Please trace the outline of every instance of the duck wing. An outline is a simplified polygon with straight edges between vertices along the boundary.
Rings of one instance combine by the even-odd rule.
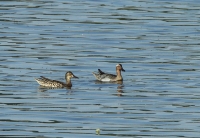
[[[104,72],[99,69],[98,70],[98,71],[100,75],[101,75],[106,73]]]
[[[105,73],[101,75],[100,78],[101,81],[111,81],[117,77],[117,76],[113,74],[109,74]]]
[[[50,87],[64,87],[65,85],[65,83],[55,80],[52,80],[42,76],[39,77],[41,78],[35,79],[41,86]]]

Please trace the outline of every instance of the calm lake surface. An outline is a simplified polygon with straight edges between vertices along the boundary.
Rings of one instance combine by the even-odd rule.
[[[61,0],[39,0],[33,1],[25,0],[17,1],[0,1],[0,72],[1,76],[0,83],[0,137],[34,137],[43,138],[56,137],[60,138],[65,137],[75,138],[80,137],[84,138],[105,137],[164,138],[174,137],[193,138],[199,138],[200,134],[200,48],[200,2],[193,0],[138,0],[116,1],[75,0],[71,1]],[[51,79],[65,81],[64,76],[67,71],[71,71],[80,78],[72,80],[73,85],[72,89],[45,89],[40,87],[34,79],[42,75]],[[99,68],[107,72],[115,74],[115,67],[116,63],[121,63],[126,71],[122,73],[124,80],[122,84],[112,83],[101,83],[96,81],[92,73]],[[100,129],[100,134],[96,135],[96,129]]]

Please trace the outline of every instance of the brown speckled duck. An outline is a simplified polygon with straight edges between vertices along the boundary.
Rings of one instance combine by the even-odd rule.
[[[109,74],[104,72],[99,69],[98,68],[98,73],[93,72],[93,74],[97,80],[106,82],[121,81],[123,80],[121,73],[121,71],[124,71],[125,73],[125,71],[122,66],[121,64],[117,64],[116,67],[116,75],[112,74]]]
[[[37,78],[35,79],[41,86],[55,88],[62,88],[66,87],[70,88],[72,87],[71,78],[79,78],[77,77],[70,71],[67,71],[65,75],[66,83],[55,80],[52,80],[42,76],[39,77],[41,78]]]

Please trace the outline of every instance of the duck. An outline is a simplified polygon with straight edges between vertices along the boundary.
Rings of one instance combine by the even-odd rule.
[[[41,76],[39,77],[41,78],[37,78],[35,79],[38,83],[39,84],[42,86],[46,87],[55,88],[63,88],[65,87],[70,88],[72,87],[71,78],[77,78],[78,80],[78,77],[74,75],[71,71],[67,71],[65,75],[66,83],[60,81],[48,79],[48,78]]]
[[[122,74],[121,76],[121,71],[125,72],[125,71],[122,66],[122,64],[117,64],[116,67],[116,75],[107,73],[104,72],[99,69],[98,68],[98,72],[94,72],[92,73],[97,80],[105,82],[109,82],[122,81],[123,79]]]

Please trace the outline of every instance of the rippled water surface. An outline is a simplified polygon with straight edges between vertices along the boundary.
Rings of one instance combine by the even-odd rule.
[[[133,137],[137,138],[162,137],[173,137],[198,138],[200,133],[200,83],[199,71],[200,63],[200,10],[200,2],[192,0],[142,0],[112,1],[77,0],[71,1],[59,0],[53,1],[39,0],[35,1],[25,0],[18,1],[0,1],[0,72],[1,76],[0,83],[0,136],[14,137],[68,137],[72,138],[79,137],[91,138],[98,137]],[[66,71],[71,71],[80,78],[72,80],[73,85],[72,89],[49,89],[41,88],[34,79],[42,75],[52,79],[63,81]],[[110,73],[115,73],[115,67],[116,63],[121,63],[126,71],[122,73],[124,79],[123,83],[101,83],[96,81],[92,73],[99,68]],[[100,135],[96,134],[96,129],[100,129]]]

